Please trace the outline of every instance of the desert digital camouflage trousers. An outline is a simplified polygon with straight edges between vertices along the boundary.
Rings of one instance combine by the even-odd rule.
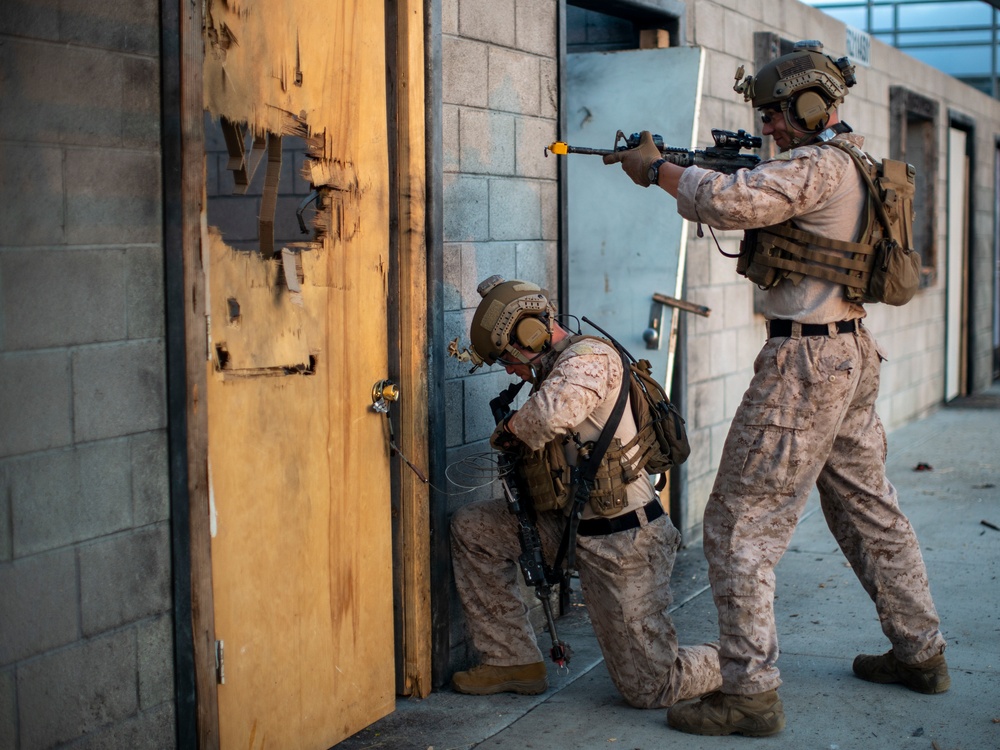
[[[665,514],[649,524],[640,512],[641,527],[604,536],[578,537],[577,563],[584,600],[612,680],[627,702],[639,708],[665,707],[719,688],[721,681],[716,644],[679,648],[676,632],[668,612],[671,597],[669,582],[681,536]],[[502,498],[468,504],[456,511],[451,524],[453,559],[456,584],[466,617],[468,633],[484,664],[507,666],[537,662],[543,660],[520,593],[517,560],[520,550],[515,519]],[[538,527],[547,561],[554,561],[563,529],[562,517],[552,512],[539,514]]]
[[[896,491],[885,475],[886,437],[875,408],[882,357],[870,332],[864,330],[832,337],[769,338],[755,361],[755,374],[732,422],[716,481],[705,512],[704,543],[712,588],[719,615],[723,692],[747,695],[776,688],[781,682],[776,663],[779,652],[774,617],[775,566],[785,552],[813,485],[817,485],[826,522],[864,588],[873,600],[884,631],[900,661],[914,663],[943,652],[945,644],[930,592],[924,562],[912,527],[899,508]]]

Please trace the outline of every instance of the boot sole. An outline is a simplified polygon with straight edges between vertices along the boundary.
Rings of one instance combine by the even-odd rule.
[[[779,726],[756,730],[737,727],[729,728],[711,728],[704,731],[693,731],[692,729],[678,726],[673,722],[668,714],[668,726],[679,731],[700,736],[728,736],[733,734],[737,734],[748,737],[767,737],[780,733],[785,727],[785,723],[783,720]]]
[[[548,687],[547,682],[540,682],[510,681],[494,685],[477,687],[461,687],[452,682],[452,688],[457,692],[469,695],[492,695],[504,692],[511,692],[523,695],[536,695],[544,693]]]
[[[951,683],[950,676],[941,681],[937,685],[931,686],[926,686],[915,683],[908,682],[902,678],[896,677],[866,676],[855,673],[858,678],[874,684],[897,684],[912,691],[927,695],[940,694],[946,692],[950,689]]]

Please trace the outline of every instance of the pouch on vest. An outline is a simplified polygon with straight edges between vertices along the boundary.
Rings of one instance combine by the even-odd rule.
[[[773,287],[784,275],[776,268],[766,264],[766,258],[781,252],[773,246],[766,248],[761,245],[757,229],[745,231],[741,244],[736,269],[737,273],[744,276],[764,290]],[[761,262],[761,257],[765,257],[765,262]]]
[[[685,422],[676,408],[670,401],[661,385],[651,376],[651,363],[643,358],[630,365],[630,400],[634,419],[640,435],[650,424],[655,434],[658,451],[652,451],[644,466],[648,474],[661,474],[669,470],[672,466],[684,463],[690,454],[691,449],[686,432]]]
[[[569,501],[571,481],[571,470],[565,458],[564,449],[564,441],[556,439],[551,441],[538,450],[529,452],[518,462],[517,469],[523,477],[525,485],[537,511],[561,510]]]

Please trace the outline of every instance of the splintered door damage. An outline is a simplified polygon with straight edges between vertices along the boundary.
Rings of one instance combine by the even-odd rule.
[[[207,208],[201,250],[208,311],[207,391],[212,583],[218,662],[219,738],[223,747],[327,748],[394,709],[395,692],[389,458],[383,418],[371,409],[372,385],[388,376],[387,315],[389,220],[384,16],[381,4],[343,0],[208,0],[204,10]]]

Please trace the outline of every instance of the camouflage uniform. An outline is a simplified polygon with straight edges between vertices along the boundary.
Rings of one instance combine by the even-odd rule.
[[[578,536],[577,563],[585,603],[612,680],[629,703],[640,708],[663,707],[719,688],[721,681],[716,644],[680,648],[668,610],[671,600],[669,581],[681,537],[666,514],[649,522],[640,510],[640,527],[601,536]],[[517,561],[520,551],[516,523],[503,498],[467,504],[455,513],[451,526],[456,586],[465,611],[469,635],[484,664],[510,666],[542,661],[519,589]],[[509,429],[534,450],[559,436],[578,432],[582,441],[596,440],[614,407],[622,377],[621,359],[614,347],[589,339],[573,344],[559,355],[540,388],[508,422]],[[540,513],[537,523],[547,561],[554,561],[566,519],[561,512]],[[640,479],[629,486],[628,505],[622,512],[627,514],[657,499],[650,482]],[[630,409],[626,407],[616,434],[625,442],[636,433]],[[569,440],[566,459],[575,463],[575,445]],[[588,506],[583,518],[595,515]]]
[[[705,552],[710,565],[710,579],[719,615],[723,692],[748,695],[775,689],[781,682],[776,664],[779,652],[773,612],[774,568],[786,549],[813,485],[817,485],[826,521],[860,581],[873,600],[884,630],[901,662],[915,663],[942,653],[945,647],[916,536],[898,504],[896,491],[885,475],[886,443],[884,430],[875,409],[882,353],[869,331],[861,326],[855,332],[803,337],[795,324],[790,337],[769,337],[754,363],[754,376],[734,417],[704,519]],[[836,239],[853,240],[859,231],[865,195],[861,179],[846,153],[831,147],[807,146],[793,149],[755,169],[728,176],[695,168],[687,169],[680,181],[678,207],[684,217],[724,229],[766,227],[793,218],[800,229]],[[864,307],[845,301],[840,285],[809,276],[783,280],[766,294],[765,317],[820,325],[865,317]],[[843,136],[862,146],[862,137],[851,134]]]

